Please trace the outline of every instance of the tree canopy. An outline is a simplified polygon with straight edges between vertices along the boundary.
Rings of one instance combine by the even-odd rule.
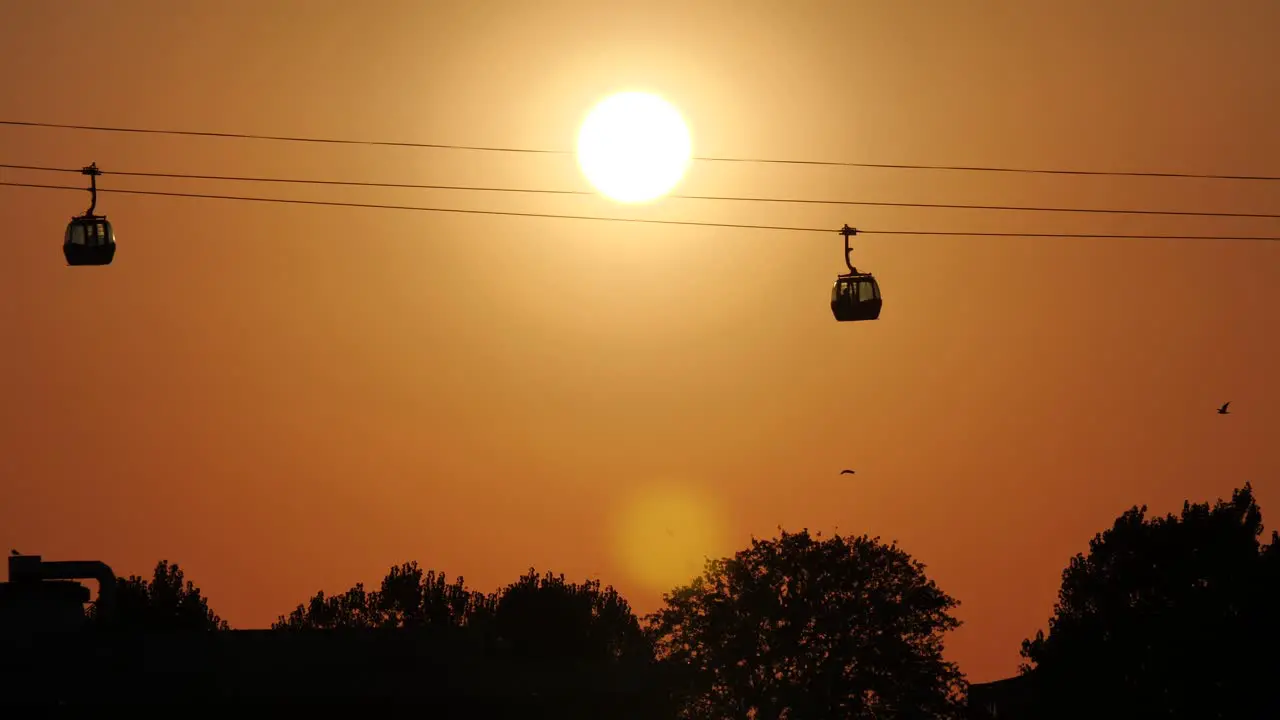
[[[923,566],[898,547],[867,536],[816,538],[804,530],[769,540],[752,539],[751,546],[730,558],[709,561],[702,576],[664,596],[665,606],[649,618],[660,658],[684,669],[679,682],[684,718],[754,717],[805,720],[810,718],[957,717],[965,685],[957,666],[942,659],[943,635],[961,624],[949,613],[959,605],[926,576]]]
[[[598,580],[588,580],[580,584],[566,581],[564,576],[547,573],[540,575],[531,567],[526,574],[497,593],[492,631],[518,657],[552,657],[586,663],[649,662],[653,659],[652,647],[629,603],[613,587],[602,587]]]
[[[95,626],[142,632],[207,631],[230,629],[228,624],[213,611],[197,586],[187,579],[177,563],[161,560],[156,566],[150,581],[136,575],[125,578],[117,578],[116,603],[113,616],[109,619],[99,616],[96,605],[90,608],[88,615]]]
[[[272,629],[301,630],[353,628],[412,629],[450,627],[470,630],[474,642],[526,659],[539,658],[588,663],[628,661],[647,662],[653,659],[652,647],[630,605],[613,587],[602,587],[598,580],[574,583],[550,572],[541,575],[533,568],[515,582],[489,595],[466,588],[462,576],[450,582],[445,574],[420,568],[415,561],[392,567],[377,591],[367,592],[360,583],[340,595],[326,596],[322,591],[277,620]]]
[[[279,630],[358,629],[418,629],[428,627],[460,627],[466,624],[490,602],[484,595],[467,589],[461,575],[451,582],[445,574],[432,570],[424,570],[415,561],[391,567],[377,591],[368,592],[360,582],[342,594],[326,596],[321,590],[305,604],[300,604],[287,616],[280,616],[272,627]]]
[[[1261,544],[1262,515],[1249,484],[1213,505],[1185,503],[1180,516],[1147,517],[1147,506],[1131,508],[1090,542],[1088,554],[1077,554],[1065,570],[1049,630],[1023,642],[1024,672],[1034,674],[1045,714],[1067,717],[1104,705],[1118,716],[1171,717],[1251,717],[1260,710],[1266,678],[1279,670],[1273,653],[1262,650],[1278,640],[1275,608],[1280,597],[1280,542],[1274,532],[1269,546]]]

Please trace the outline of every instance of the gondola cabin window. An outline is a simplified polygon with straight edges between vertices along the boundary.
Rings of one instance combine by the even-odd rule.
[[[879,294],[877,284],[870,280],[864,280],[858,283],[859,289],[859,302],[868,302],[879,299]]]

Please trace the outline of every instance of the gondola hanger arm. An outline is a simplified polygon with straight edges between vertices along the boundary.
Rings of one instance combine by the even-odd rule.
[[[857,274],[857,269],[851,264],[850,256],[852,249],[850,245],[850,238],[857,233],[857,229],[845,224],[839,232],[844,237],[844,257],[846,265],[849,270],[849,274]]]
[[[96,177],[101,175],[101,171],[97,168],[95,161],[88,166],[82,168],[82,174],[89,176],[91,183],[89,190],[91,194],[91,204],[88,210],[85,212],[84,217],[89,217],[93,216],[96,209]]]

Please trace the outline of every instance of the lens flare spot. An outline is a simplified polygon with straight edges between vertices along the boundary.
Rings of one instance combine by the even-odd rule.
[[[613,525],[615,553],[628,578],[648,590],[666,592],[701,575],[707,557],[717,557],[724,552],[726,532],[723,516],[715,500],[685,484],[666,481],[644,485],[625,497],[618,507]]]

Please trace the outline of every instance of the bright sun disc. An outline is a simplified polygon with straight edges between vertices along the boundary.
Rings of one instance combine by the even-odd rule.
[[[669,192],[682,178],[690,161],[692,147],[689,131],[678,110],[668,102],[654,95],[636,92],[611,95],[593,108],[580,129],[577,146],[578,163],[585,176],[598,191],[615,200],[628,203],[646,202]]]

